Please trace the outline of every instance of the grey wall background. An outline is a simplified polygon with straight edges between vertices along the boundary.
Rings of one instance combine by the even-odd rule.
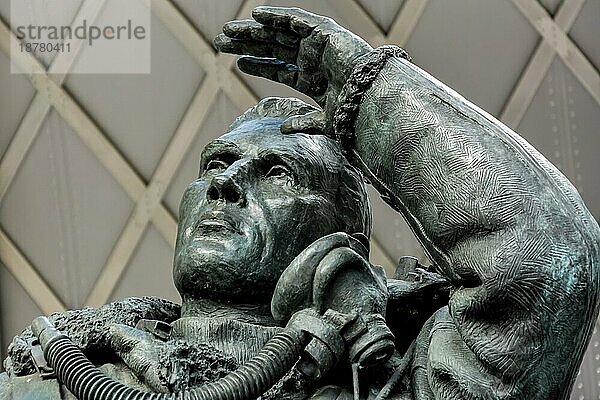
[[[238,73],[232,56],[216,56],[209,43],[225,21],[247,16],[254,5],[265,4],[298,6],[329,15],[375,45],[391,42],[403,45],[411,54],[414,62],[520,133],[563,171],[574,182],[595,217],[600,219],[600,133],[600,40],[600,0],[318,0],[296,1],[217,0],[152,0],[152,73],[147,75],[52,75],[53,62],[78,63],[86,55],[85,45],[73,59],[43,57],[39,66],[49,72],[32,78],[11,74],[6,44],[10,27],[10,1],[0,0],[0,149],[0,339],[3,356],[8,343],[34,316],[65,308],[79,308],[133,295],[156,295],[179,301],[170,276],[178,202],[185,186],[197,174],[198,156],[205,143],[220,134],[235,117],[259,98],[270,95],[298,95],[285,88]],[[375,221],[372,259],[392,271],[395,259],[410,253],[424,259],[422,251],[404,224],[373,192]],[[600,398],[600,338],[595,332],[573,392],[573,399]],[[100,18],[118,7],[118,0],[105,0],[103,8],[91,13],[77,1],[64,2],[59,13],[54,6],[52,18],[64,25],[84,15]]]

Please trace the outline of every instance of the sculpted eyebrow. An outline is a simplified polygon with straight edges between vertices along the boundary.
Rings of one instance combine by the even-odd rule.
[[[301,168],[309,162],[305,158],[296,154],[290,154],[289,151],[280,151],[271,149],[267,149],[262,151],[258,153],[258,157],[262,160],[270,163],[271,164],[279,163],[295,169]]]
[[[230,164],[241,157],[241,151],[237,145],[233,143],[218,140],[207,144],[202,153],[201,152],[199,171],[199,176],[202,174],[207,165],[210,160],[219,159]]]
[[[228,155],[234,158],[239,158],[241,151],[238,146],[234,143],[224,141],[216,140],[206,145],[201,155],[201,160],[203,161],[207,159],[213,158],[220,155]]]

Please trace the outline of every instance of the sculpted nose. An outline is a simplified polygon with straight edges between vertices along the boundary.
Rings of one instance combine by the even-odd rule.
[[[234,180],[232,176],[223,174],[215,176],[211,181],[207,193],[207,197],[209,201],[223,201],[236,204],[243,205],[245,201],[245,197],[242,189],[238,183]]]

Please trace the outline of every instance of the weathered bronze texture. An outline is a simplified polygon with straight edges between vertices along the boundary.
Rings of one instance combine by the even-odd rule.
[[[339,399],[567,399],[598,313],[600,229],[570,182],[548,161],[517,134],[411,63],[405,51],[391,45],[376,49],[329,18],[296,9],[259,6],[253,12],[253,20],[227,22],[214,44],[221,51],[243,55],[237,63],[242,71],[285,84],[313,98],[319,109],[295,99],[267,98],[238,118],[225,134],[209,143],[202,154],[199,175],[182,195],[173,278],[184,302],[181,307],[155,298],[132,298],[96,309],[72,311],[38,320],[13,340],[5,365],[8,374],[0,375],[0,399],[49,399],[72,398],[52,375],[87,399],[114,398],[128,385],[133,389],[121,399],[138,398],[135,389],[156,392],[139,398],[160,399],[177,392],[177,399]],[[386,278],[381,267],[368,263],[371,212],[364,181],[373,184],[387,203],[404,216],[433,263],[426,267],[409,257],[401,258],[395,277]],[[81,387],[106,378],[86,358],[112,379],[86,392]]]

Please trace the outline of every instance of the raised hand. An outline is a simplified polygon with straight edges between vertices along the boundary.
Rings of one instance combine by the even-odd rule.
[[[338,95],[353,67],[356,59],[373,49],[364,40],[339,25],[330,18],[318,15],[296,8],[266,7],[256,7],[252,13],[253,20],[238,20],[225,23],[222,33],[215,38],[215,47],[223,52],[243,55],[238,61],[239,68],[244,72],[285,84],[311,97],[324,108],[326,119],[330,119],[336,108]]]

